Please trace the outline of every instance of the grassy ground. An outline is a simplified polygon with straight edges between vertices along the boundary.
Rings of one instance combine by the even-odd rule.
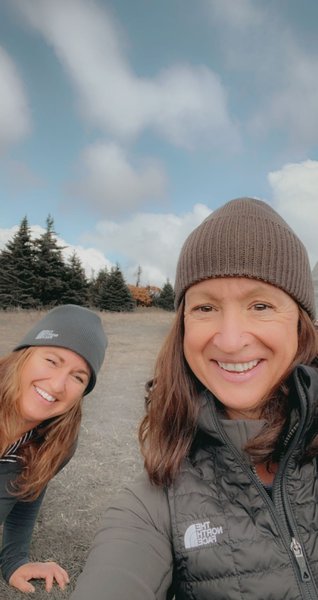
[[[72,461],[50,483],[34,533],[32,545],[32,559],[37,560],[55,560],[67,570],[72,580],[66,592],[61,592],[56,586],[50,595],[46,593],[41,583],[36,583],[36,594],[22,594],[10,588],[0,578],[0,600],[20,600],[28,598],[39,600],[67,600],[85,561],[89,546],[110,498],[124,482],[133,479],[141,467],[137,441],[137,424],[143,412],[144,383],[151,376],[155,357],[173,319],[173,314],[153,309],[145,309],[129,314],[101,313],[109,341],[106,359],[100,374],[97,385],[84,402],[84,413],[78,449]],[[0,312],[0,353],[9,352],[40,315],[35,312],[22,312],[12,313]]]

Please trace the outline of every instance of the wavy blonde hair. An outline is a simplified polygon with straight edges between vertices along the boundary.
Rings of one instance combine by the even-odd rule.
[[[23,446],[19,450],[21,464],[22,468],[16,480],[11,483],[9,491],[21,499],[29,501],[35,500],[49,481],[73,454],[80,427],[82,412],[82,397],[78,402],[74,405],[65,414],[43,422],[37,428],[34,436]],[[21,418],[19,412],[19,401],[21,393],[21,372],[34,350],[33,346],[8,354],[0,359],[0,457],[4,454],[10,444],[20,436],[19,428],[21,424]]]

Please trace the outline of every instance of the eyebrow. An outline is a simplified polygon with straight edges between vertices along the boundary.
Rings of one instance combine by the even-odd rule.
[[[56,350],[50,349],[47,347],[46,348],[47,352],[54,355],[55,356],[63,363],[65,363],[65,360]],[[89,369],[84,369],[82,367],[71,369],[76,372],[87,375],[88,379],[90,376],[90,367],[87,368]]]

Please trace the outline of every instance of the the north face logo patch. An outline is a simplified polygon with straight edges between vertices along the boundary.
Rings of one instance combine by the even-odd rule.
[[[217,536],[223,533],[223,526],[211,527],[210,521],[206,521],[193,524],[188,527],[184,535],[184,544],[186,549],[193,548],[205,545],[213,544],[217,543]]]
[[[56,337],[59,337],[59,334],[54,332],[54,330],[42,330],[36,335],[35,339],[52,339]]]

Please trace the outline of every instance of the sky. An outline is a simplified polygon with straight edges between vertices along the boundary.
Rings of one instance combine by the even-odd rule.
[[[0,250],[12,237],[25,215],[35,236],[45,229],[47,216],[53,216],[56,233],[68,256],[76,250],[89,277],[118,263],[128,283],[136,283],[137,271],[141,266],[141,284],[162,286],[167,279],[173,283],[178,253],[188,234],[211,212],[229,200],[245,195],[263,199],[284,217],[306,245],[313,268],[318,258],[318,2],[312,0],[129,0],[2,0],[0,7]]]

